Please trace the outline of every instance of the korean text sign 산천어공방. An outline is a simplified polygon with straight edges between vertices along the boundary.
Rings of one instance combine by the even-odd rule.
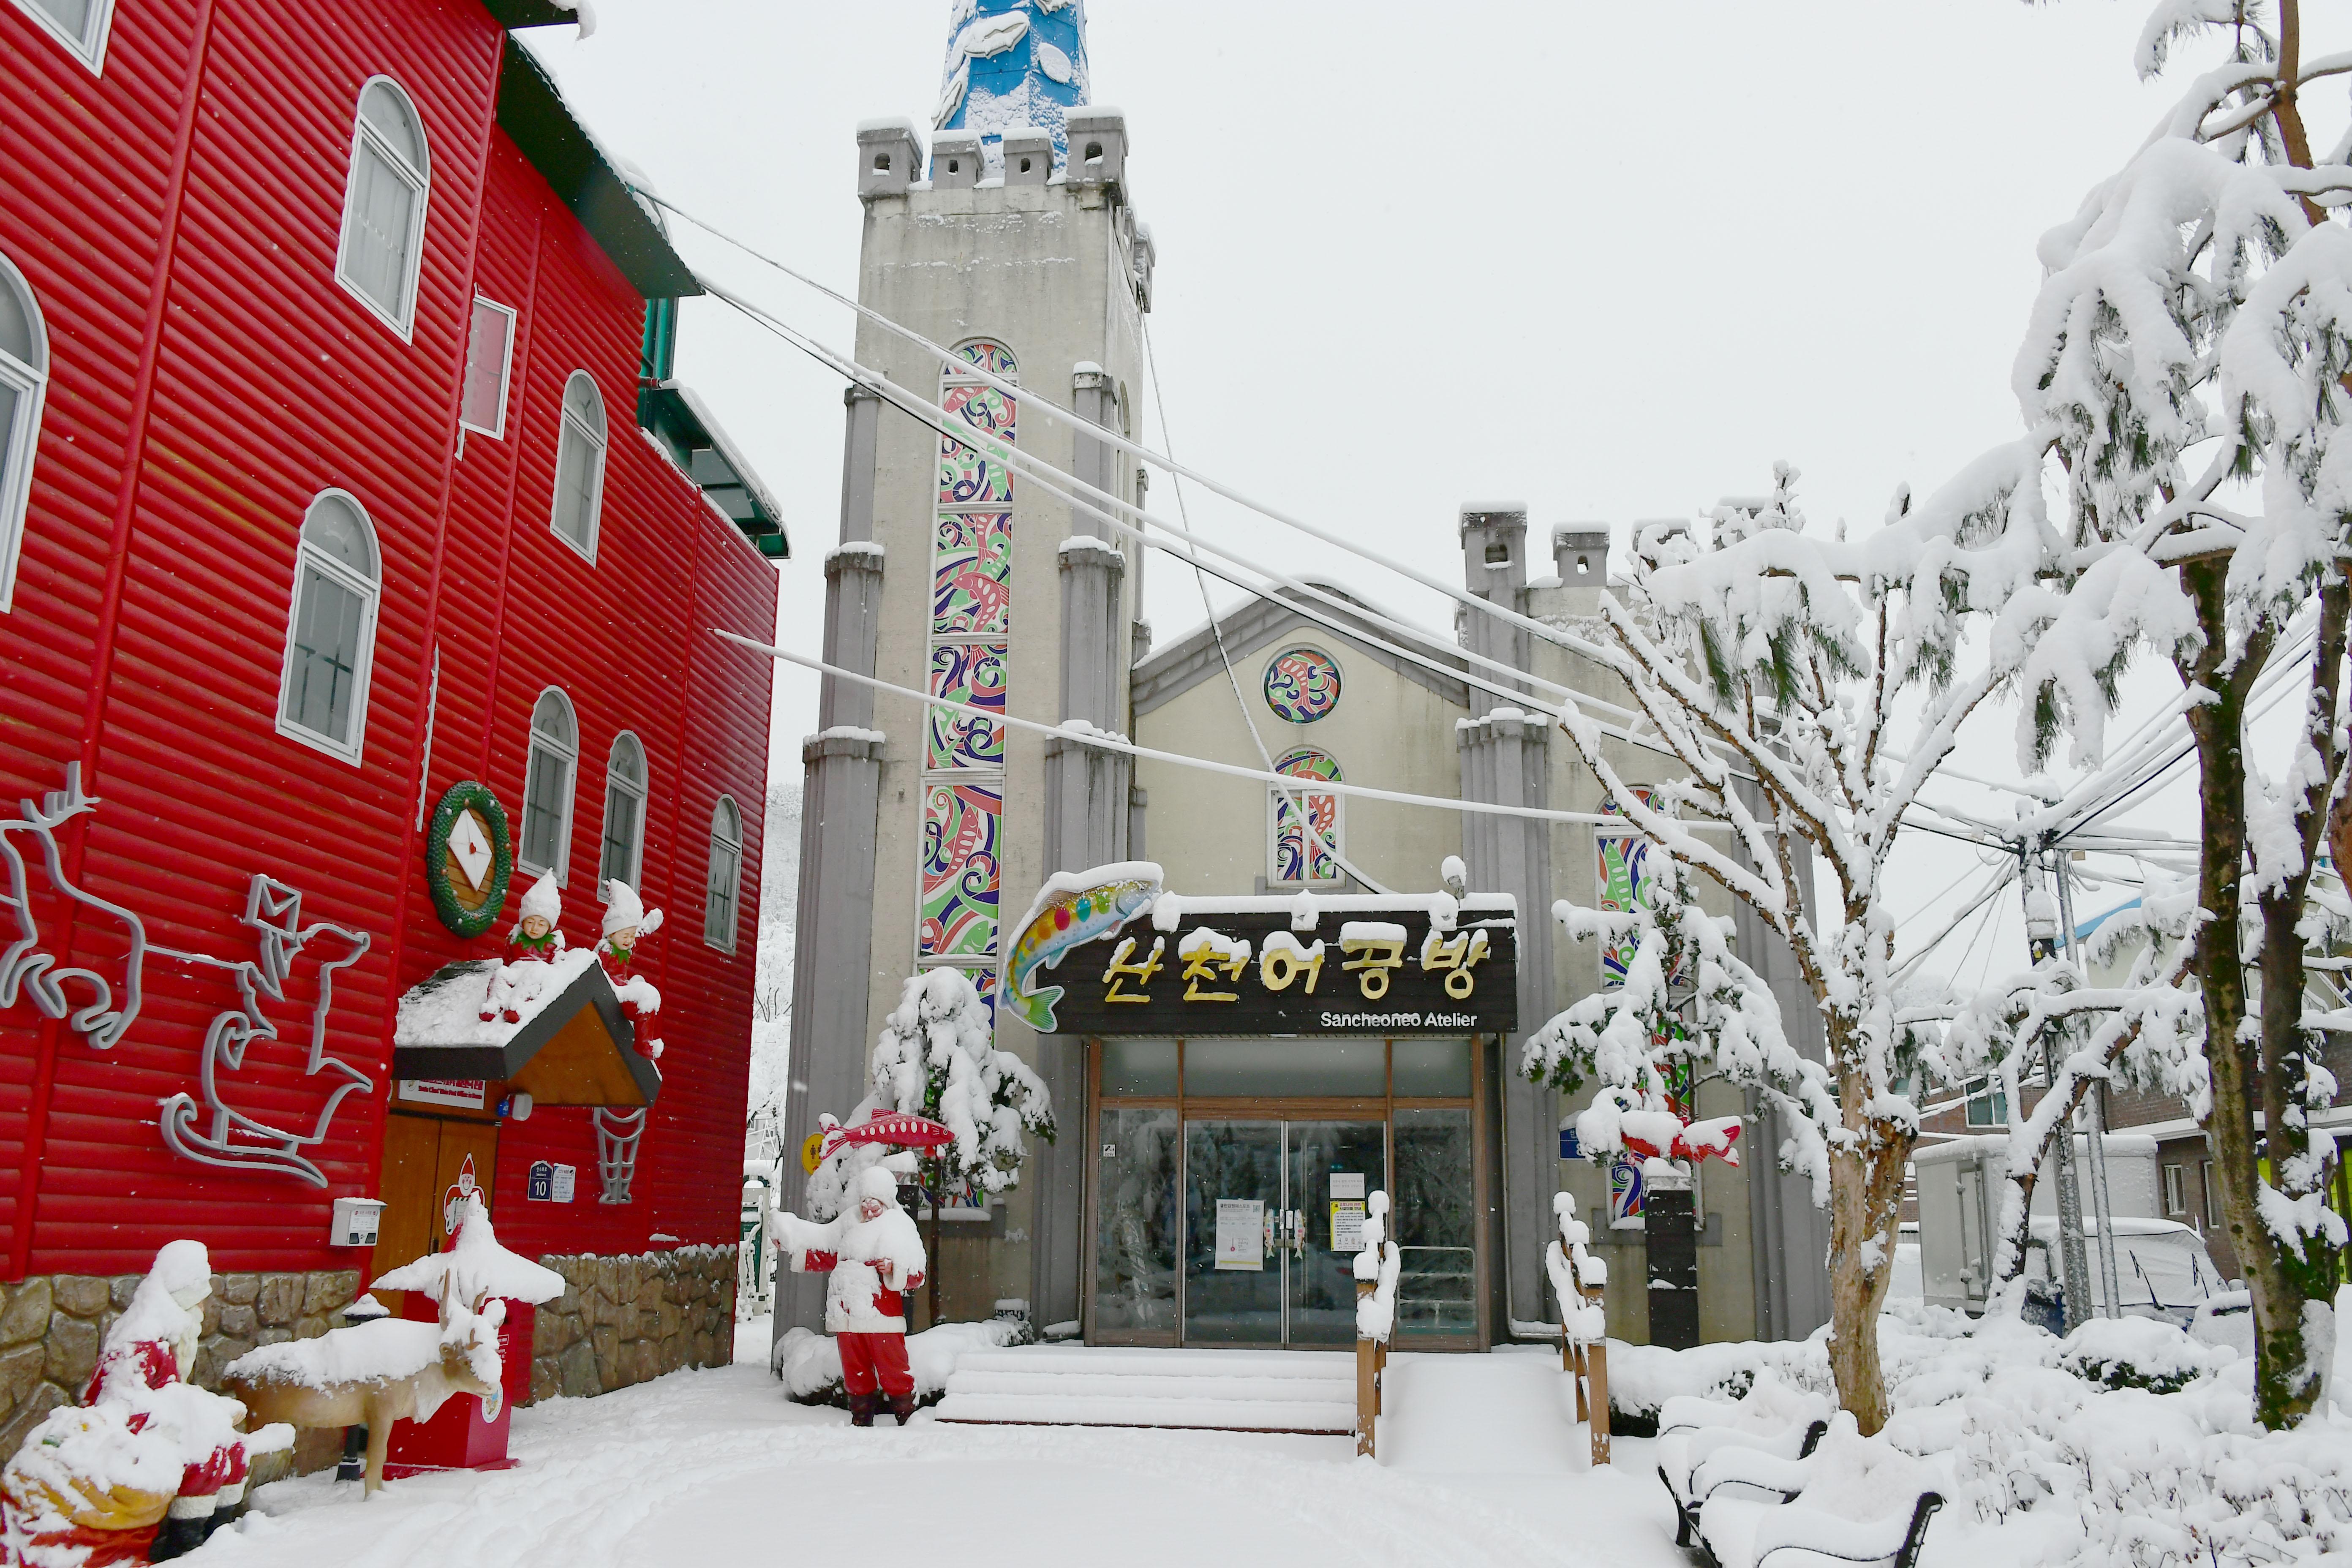
[[[1173,931],[1160,931],[1147,920],[1131,921],[1121,931],[1073,950],[1042,981],[1065,988],[1055,1010],[1061,1032],[1069,1034],[1223,1036],[1509,1032],[1517,1026],[1516,927],[1509,914],[1464,909],[1451,931],[1434,931],[1425,908],[1322,913],[1314,930],[1294,931],[1288,912],[1189,910]]]

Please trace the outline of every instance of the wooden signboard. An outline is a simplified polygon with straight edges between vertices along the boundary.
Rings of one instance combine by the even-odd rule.
[[[1072,950],[1055,969],[1038,973],[1034,986],[1063,989],[1055,1009],[1059,1033],[1193,1037],[1509,1033],[1517,1024],[1516,923],[1511,916],[1465,909],[1453,931],[1433,932],[1426,909],[1321,914],[1314,930],[1294,931],[1287,911],[1189,911],[1174,931],[1160,931],[1147,920],[1133,921],[1120,932]]]

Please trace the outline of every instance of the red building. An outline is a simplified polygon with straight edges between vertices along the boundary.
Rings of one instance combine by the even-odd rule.
[[[720,1351],[733,1275],[770,698],[770,667],[704,630],[772,634],[782,525],[757,480],[668,373],[676,300],[700,289],[510,29],[572,22],[547,0],[396,0],[328,7],[280,0],[0,0],[0,1451],[71,1385],[85,1332],[166,1238],[201,1239],[227,1279],[205,1369],[255,1340],[321,1331],[328,1311],[425,1232],[451,1172],[470,1155],[507,1244],[530,1255],[658,1255],[632,1264],[680,1307],[571,1378],[605,1387]],[[500,952],[521,892],[542,869],[561,877],[569,941],[596,941],[603,876],[622,876],[671,918],[639,948],[639,970],[663,991],[667,1051],[625,1201],[601,1202],[594,1111],[570,1104],[500,1118],[501,1091],[398,1093],[392,1037],[399,997],[447,963]],[[426,881],[434,807],[460,781],[486,784],[512,824],[515,874],[488,933],[468,939],[444,922]],[[601,1298],[591,1290],[541,1319],[542,1393]],[[383,1248],[334,1245],[336,1198],[386,1196]],[[537,1163],[582,1172],[572,1203],[526,1194]]]

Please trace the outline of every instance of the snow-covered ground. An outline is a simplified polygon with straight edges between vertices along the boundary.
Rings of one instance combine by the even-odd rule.
[[[317,1475],[263,1489],[257,1517],[215,1537],[193,1562],[273,1568],[557,1568],[773,1561],[789,1542],[861,1533],[887,1555],[951,1552],[971,1566],[1118,1561],[1124,1568],[1192,1567],[1230,1559],[1240,1543],[1267,1562],[1687,1568],[1643,1441],[1619,1439],[1613,1475],[1589,1471],[1553,1353],[1395,1357],[1381,1462],[1358,1460],[1350,1438],[1194,1432],[944,1426],[921,1415],[908,1428],[852,1429],[844,1412],[791,1405],[763,1366],[768,1326],[761,1320],[740,1330],[738,1366],[679,1374],[593,1400],[556,1400],[516,1413],[512,1470],[407,1479],[362,1504],[356,1487]]]
[[[802,1531],[837,1533],[868,1522],[907,1552],[950,1542],[960,1563],[1026,1565],[1113,1560],[1134,1568],[1192,1568],[1249,1552],[1354,1563],[1690,1568],[1655,1472],[1657,1443],[1619,1436],[1612,1468],[1592,1469],[1555,1351],[1522,1346],[1486,1355],[1400,1354],[1392,1360],[1379,1462],[1357,1458],[1351,1438],[1271,1434],[940,1424],[926,1410],[908,1428],[851,1429],[843,1411],[793,1405],[766,1369],[767,1321],[742,1325],[734,1367],[673,1375],[595,1400],[558,1400],[516,1413],[513,1469],[398,1480],[371,1503],[323,1474],[262,1489],[254,1516],[204,1548],[203,1563],[352,1568],[530,1568],[764,1560]],[[2018,1323],[1978,1324],[1940,1310],[1901,1302],[1882,1321],[1894,1415],[1882,1442],[1846,1437],[1821,1488],[1851,1520],[1907,1512],[1918,1489],[1933,1487],[1948,1500],[1928,1533],[1922,1566],[2283,1563],[2326,1551],[2352,1563],[2352,1415],[2326,1408],[2301,1431],[2263,1436],[2251,1427],[2251,1364],[2238,1350],[2144,1320],[2093,1323],[2065,1343]],[[1675,1394],[1726,1397],[1752,1384],[1758,1409],[1830,1411],[1826,1355],[1820,1337],[1789,1344],[1713,1344],[1683,1353],[1612,1345],[1612,1376],[1621,1407],[1654,1411]],[[1837,1474],[1886,1459],[1918,1483],[1901,1496],[1837,1498]]]

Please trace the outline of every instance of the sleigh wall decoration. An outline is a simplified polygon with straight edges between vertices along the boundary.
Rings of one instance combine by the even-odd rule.
[[[16,816],[0,823],[0,901],[13,922],[14,939],[0,954],[0,1009],[26,1001],[101,1052],[119,1044],[137,1020],[147,992],[151,958],[178,966],[203,989],[228,999],[211,1019],[200,1050],[197,1093],[182,1092],[163,1101],[159,1121],[163,1142],[177,1153],[206,1165],[285,1175],[324,1189],[327,1176],[303,1152],[322,1144],[344,1100],[374,1088],[370,1075],[327,1052],[327,1026],[336,973],[358,963],[371,946],[368,933],[327,922],[302,923],[300,891],[263,874],[252,875],[241,922],[255,933],[255,957],[233,960],[150,944],[139,915],[80,889],[66,873],[57,829],[101,804],[83,792],[79,763],[68,765],[65,789],[18,802]],[[302,1077],[322,1091],[299,1126],[279,1111],[269,1121],[237,1108],[233,1097],[252,1049],[284,1039],[268,1005],[287,1003],[290,979],[306,959],[318,966]],[[89,968],[62,963],[37,911],[44,896],[105,917],[121,930],[124,945],[118,981]]]

